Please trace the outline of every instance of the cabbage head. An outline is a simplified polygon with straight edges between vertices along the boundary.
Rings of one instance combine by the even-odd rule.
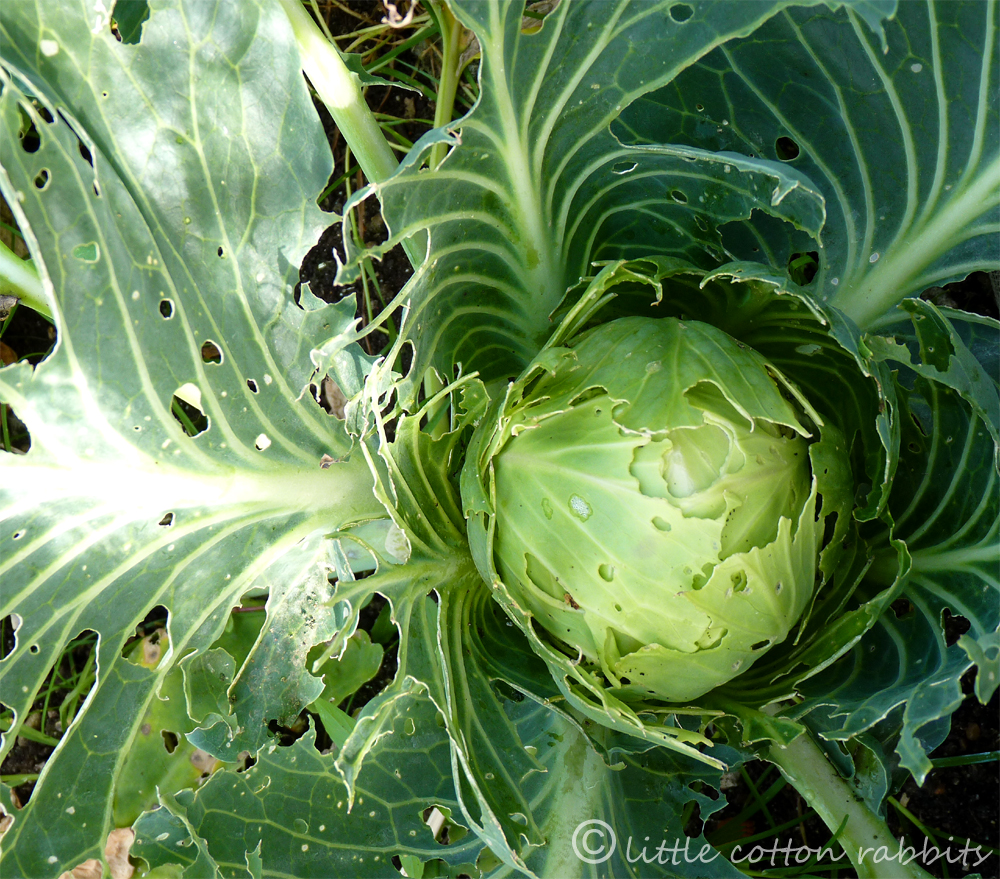
[[[604,324],[579,337],[572,347],[549,349],[526,374],[523,389],[488,428],[496,523],[492,560],[511,597],[539,622],[561,651],[597,668],[620,699],[692,700],[745,671],[773,645],[785,640],[812,601],[823,530],[809,450],[821,427],[821,419],[784,376],[756,352],[709,324],[672,318],[626,317]]]

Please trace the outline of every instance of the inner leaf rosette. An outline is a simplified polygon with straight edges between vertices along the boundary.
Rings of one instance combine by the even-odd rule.
[[[559,650],[598,670],[615,696],[627,702],[651,698],[674,702],[694,699],[746,670],[774,644],[785,640],[812,600],[823,531],[817,484],[810,461],[810,444],[819,439],[823,420],[789,382],[759,354],[709,324],[668,318],[627,317],[591,329],[567,348],[548,349],[519,392],[508,396],[503,415],[479,429],[489,432],[496,524],[492,552],[496,571],[515,601],[537,619]]]

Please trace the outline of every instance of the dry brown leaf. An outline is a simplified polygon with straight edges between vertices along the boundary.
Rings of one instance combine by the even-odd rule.
[[[158,664],[162,655],[164,645],[167,633],[165,628],[158,628],[150,635],[143,639],[143,657],[142,664],[149,668],[155,668]]]
[[[195,749],[190,756],[190,761],[202,774],[209,774],[213,773],[220,763],[215,757],[200,749]]]
[[[341,420],[345,419],[344,412],[347,399],[337,384],[328,376],[323,379],[322,386],[322,396],[326,405],[327,410],[335,417]]]
[[[129,861],[129,851],[135,837],[135,832],[130,828],[120,828],[112,831],[109,835],[105,851],[105,856],[109,867],[112,879],[131,879],[135,869]]]
[[[18,357],[15,351],[2,341],[0,341],[0,364],[7,366],[17,361]]]
[[[59,879],[101,879],[103,872],[103,868],[101,862],[96,859],[89,859],[71,870],[60,874]]]

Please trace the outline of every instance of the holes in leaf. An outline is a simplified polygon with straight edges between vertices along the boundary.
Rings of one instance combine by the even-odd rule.
[[[731,587],[734,593],[745,591],[747,587],[748,581],[746,573],[742,571],[732,574],[731,579]]]
[[[795,252],[790,255],[787,266],[787,271],[790,279],[795,283],[801,286],[805,286],[812,282],[815,277],[819,267],[818,256],[818,251],[813,250],[808,252]]]
[[[702,566],[701,571],[693,575],[692,580],[692,587],[695,591],[702,589],[711,577],[715,567],[711,563],[707,563]]]
[[[768,647],[770,642],[766,639],[754,643],[751,647],[751,650],[754,651],[762,649]]]
[[[247,385],[251,392],[255,394],[259,393],[258,384],[252,379],[247,379]]]
[[[19,133],[20,144],[22,149],[27,153],[34,153],[40,148],[41,140],[38,131],[33,122],[25,116],[26,120]]]
[[[218,249],[217,253],[220,258],[224,258],[224,251],[221,245]]]
[[[662,532],[669,532],[672,528],[671,524],[664,519],[658,516],[653,516],[652,523],[656,529]]]
[[[705,108],[703,104],[699,103],[695,105],[695,109],[699,112],[703,112]]]
[[[179,387],[172,399],[171,411],[174,417],[181,425],[187,435],[193,437],[198,435],[208,429],[209,421],[202,408],[201,392],[197,385],[189,382]]]
[[[167,512],[161,519],[158,524],[165,527],[172,525],[174,520],[174,512]]]
[[[43,107],[36,107],[38,114],[46,124],[54,124],[55,119],[51,113],[47,108]]]
[[[92,630],[84,630],[68,642],[59,641],[61,649],[54,652],[54,658],[43,680],[34,679],[35,692],[31,695],[35,699],[24,721],[25,725],[56,740],[68,728],[87,699],[96,681],[97,671],[96,648],[99,636]],[[33,780],[14,788],[13,802],[21,808],[29,802],[35,784]],[[47,760],[53,749],[48,744],[32,743],[32,758],[39,767]],[[26,651],[36,655],[41,651],[39,645],[32,643]],[[8,629],[6,619],[3,626],[5,641]],[[14,625],[19,627],[22,621],[18,618]]]
[[[436,842],[441,845],[450,845],[459,841],[468,833],[468,829],[453,820],[451,810],[444,806],[436,805],[423,810],[422,819],[432,832]],[[492,780],[492,773],[486,773],[485,777],[487,781]],[[511,818],[518,819],[512,814]]]
[[[222,364],[222,353],[218,346],[211,340],[207,340],[202,344],[201,351],[201,356],[204,363]]]
[[[109,23],[111,31],[119,41],[128,44],[136,44],[141,40],[142,26],[149,17],[149,10],[148,3],[128,2],[119,2],[114,5],[114,16]]]
[[[34,185],[38,190],[43,191],[47,188],[50,179],[50,175],[48,169],[42,169],[36,176],[34,179]]]
[[[702,232],[708,231],[709,225],[706,219],[701,215],[699,214],[695,216],[695,224]]]
[[[264,451],[271,446],[271,441],[267,435],[262,433],[255,438],[255,448],[259,451]]]
[[[897,619],[902,619],[912,614],[914,610],[913,604],[907,598],[899,598],[890,605],[891,609],[895,615]]]
[[[600,387],[592,387],[585,390],[572,399],[569,405],[572,407],[580,406],[590,400],[600,396],[606,395],[606,391]]]
[[[100,252],[99,245],[95,242],[86,242],[88,243],[76,245],[72,250],[72,255],[76,258],[91,264],[96,263],[100,258]]]
[[[173,754],[179,743],[177,735],[171,731],[165,730],[161,730],[161,736],[163,741],[164,747],[168,754]]]
[[[174,307],[172,300],[168,299],[163,299],[159,304],[159,311],[164,319],[170,319],[173,317]]]
[[[91,152],[85,144],[81,140],[78,144],[79,151],[81,156],[93,168],[93,160]]]
[[[155,605],[136,626],[133,634],[123,645],[121,653],[122,657],[136,665],[140,665],[147,668],[155,668],[167,648],[167,627],[169,616],[167,608],[162,605]]]
[[[30,436],[25,425],[17,416],[8,404],[0,402],[0,451],[18,454],[26,453],[30,448],[31,443]],[[18,536],[24,532],[17,532]]]
[[[621,161],[616,163],[612,167],[612,173],[619,175],[623,175],[632,172],[638,167],[638,163],[633,161]]]
[[[679,3],[669,8],[669,15],[672,20],[677,23],[683,23],[689,20],[693,14],[693,8],[685,3]]]
[[[267,725],[268,730],[279,746],[284,747],[290,746],[304,735],[309,727],[310,714],[304,711],[287,725],[280,723],[272,718]]]
[[[16,631],[21,626],[22,619],[18,614],[9,614],[0,621],[0,660],[4,659],[16,648]]]
[[[791,137],[783,136],[777,139],[775,143],[775,150],[778,158],[782,161],[791,161],[798,157],[800,153],[800,147]]]
[[[683,204],[688,204],[688,199],[685,193],[677,189],[675,189],[670,192],[670,196],[676,203]]]
[[[941,619],[944,629],[946,645],[950,646],[954,645],[962,635],[966,634],[971,629],[971,624],[969,620],[952,612],[949,608],[945,608],[942,614]]]

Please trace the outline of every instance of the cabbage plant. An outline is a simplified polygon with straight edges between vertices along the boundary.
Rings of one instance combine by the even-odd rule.
[[[860,877],[886,875],[874,853],[895,853],[884,803],[904,775],[923,780],[974,668],[974,698],[986,703],[998,684],[998,323],[921,297],[923,291],[996,266],[1000,205],[996,2],[563,2],[543,12],[513,1],[432,3],[444,36],[475,36],[480,97],[470,113],[427,134],[397,166],[361,101],[358,59],[340,59],[291,0],[158,0],[138,6],[22,0],[0,17],[1,189],[32,251],[34,272],[4,256],[4,279],[22,301],[53,317],[59,342],[44,362],[0,369],[0,394],[31,431],[28,453],[0,455],[0,612],[15,636],[0,664],[0,700],[10,713],[0,755],[9,753],[50,670],[75,636],[94,633],[96,680],[24,805],[1,785],[3,876],[120,871],[123,844],[142,867],[169,876],[740,876],[690,821],[721,810],[722,775],[754,757],[775,763],[835,834]],[[316,208],[333,161],[301,72],[306,71],[371,180],[343,209],[377,201],[390,234],[384,245],[337,254],[343,284],[400,242],[415,265],[412,279],[381,316],[362,326],[353,295],[329,305],[296,284],[303,256],[333,219]],[[356,712],[341,710],[382,654],[357,623],[373,594],[388,600],[399,649],[395,680]],[[399,311],[400,331],[377,357],[359,344]],[[129,640],[155,607],[169,615],[157,644]],[[644,840],[682,843],[694,857],[637,858]],[[317,402],[326,376],[345,394],[344,418],[331,417]],[[618,837],[601,850],[580,832],[596,820]],[[306,733],[282,747],[273,730],[306,719]],[[423,816],[450,816],[448,845]],[[254,627],[233,608],[266,601]],[[957,642],[944,633],[949,615],[969,621]],[[893,864],[894,875],[926,876],[914,861]],[[333,746],[316,749],[318,722]],[[192,758],[214,770],[199,782]]]

